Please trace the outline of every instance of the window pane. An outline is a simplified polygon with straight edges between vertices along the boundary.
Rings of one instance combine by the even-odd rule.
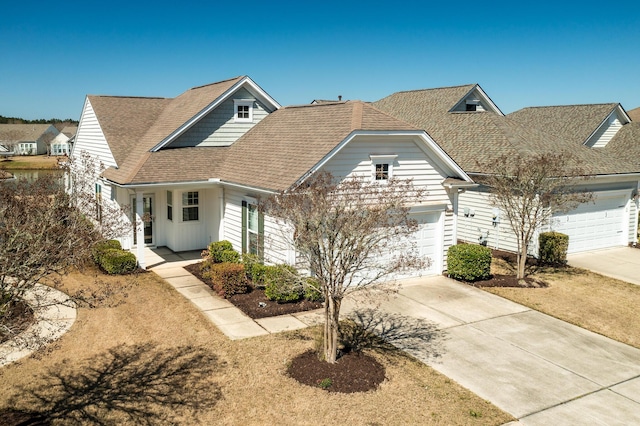
[[[183,221],[195,221],[199,220],[198,215],[199,217],[199,212],[198,207],[186,207],[184,208],[183,209]]]
[[[258,254],[258,235],[255,233],[251,232],[250,231],[248,235],[249,239],[249,245],[248,250],[250,254]]]
[[[258,214],[257,207],[254,205],[249,204],[248,206],[247,225],[247,229],[254,232],[258,233]]]
[[[167,191],[167,204],[171,205],[173,204],[172,199],[172,191]]]

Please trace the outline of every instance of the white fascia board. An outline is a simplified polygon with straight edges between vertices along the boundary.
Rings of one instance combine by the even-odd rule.
[[[376,136],[380,137],[391,136],[408,136],[420,138],[423,142],[423,146],[419,145],[425,154],[429,155],[429,149],[435,154],[438,159],[451,168],[452,171],[465,181],[472,182],[472,180],[433,140],[424,130],[408,131],[372,131],[358,130],[352,132],[341,142],[336,146],[311,169],[307,173],[297,180],[294,187],[305,181],[311,175],[315,173],[325,165],[350,142],[356,137],[361,136]]]
[[[199,121],[210,112],[232,96],[235,92],[245,85],[249,86],[255,93],[257,98],[263,103],[269,104],[276,109],[281,108],[281,105],[277,102],[247,76],[245,76],[239,81],[227,90],[206,107],[190,119],[159,143],[152,148],[150,152],[156,152],[169,144]]]
[[[278,191],[262,188],[246,185],[241,184],[227,181],[222,181],[218,179],[217,182],[223,186],[226,186],[251,192],[257,192],[269,195],[272,195],[278,193]]]
[[[106,181],[113,185],[117,187],[128,189],[144,188],[148,188],[167,187],[167,186],[174,187],[178,187],[198,185],[209,185],[213,183],[208,180],[198,181],[174,182],[152,183],[130,184],[122,184],[103,178]]]
[[[475,91],[477,92],[484,102],[489,105],[490,109],[497,114],[504,117],[504,114],[480,86],[479,84],[476,84],[449,110],[449,112],[454,111],[469,95]]]

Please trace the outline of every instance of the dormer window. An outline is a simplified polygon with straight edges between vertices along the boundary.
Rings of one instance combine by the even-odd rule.
[[[386,182],[393,177],[393,166],[397,155],[393,155],[370,155],[371,162],[372,166],[372,182]]]
[[[466,111],[468,112],[472,112],[477,111],[477,104],[473,103],[467,103],[466,106]]]
[[[253,122],[253,110],[254,100],[248,99],[234,99],[234,122]]]

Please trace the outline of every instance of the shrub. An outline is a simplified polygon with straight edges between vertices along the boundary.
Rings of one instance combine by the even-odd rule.
[[[244,267],[242,264],[227,262],[222,263],[215,263],[211,264],[208,270],[202,273],[204,278],[211,280],[213,290],[222,297],[228,298],[236,294],[248,293],[250,287],[246,278]]]
[[[324,299],[322,291],[320,284],[318,280],[312,277],[308,277],[305,279],[304,292],[304,298],[311,301],[316,302],[322,302]]]
[[[471,282],[490,278],[490,269],[492,257],[490,249],[484,246],[469,244],[460,244],[449,247],[447,260],[449,277],[460,280]]]
[[[566,264],[566,260],[569,241],[569,236],[558,232],[544,232],[539,235],[539,261],[546,264]]]
[[[302,297],[302,288],[299,276],[295,268],[289,265],[279,264],[281,265],[266,266],[264,272],[265,296],[269,299],[279,303],[296,302]]]
[[[230,263],[239,263],[240,259],[239,253],[233,249],[232,243],[226,240],[221,241],[213,242],[208,246],[209,257],[213,263],[221,263],[225,262]]]
[[[137,259],[133,253],[124,250],[112,248],[114,249],[108,249],[103,251],[100,257],[100,267],[107,273],[113,275],[126,274],[134,271],[137,267]]]
[[[102,256],[105,251],[112,249],[122,250],[121,243],[117,240],[104,240],[95,244],[92,249],[92,255],[93,259],[96,263],[96,264],[100,265]]]
[[[252,282],[254,286],[264,286],[264,279],[265,265],[261,261],[257,255],[246,253],[242,255],[242,262],[244,266],[247,278]]]

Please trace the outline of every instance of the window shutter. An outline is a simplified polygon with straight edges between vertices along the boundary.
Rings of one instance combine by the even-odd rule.
[[[247,252],[247,202],[243,200],[242,203],[242,239],[241,237],[242,245],[242,252],[243,254]]]
[[[264,215],[261,211],[258,214],[258,255],[260,260],[264,262]]]

